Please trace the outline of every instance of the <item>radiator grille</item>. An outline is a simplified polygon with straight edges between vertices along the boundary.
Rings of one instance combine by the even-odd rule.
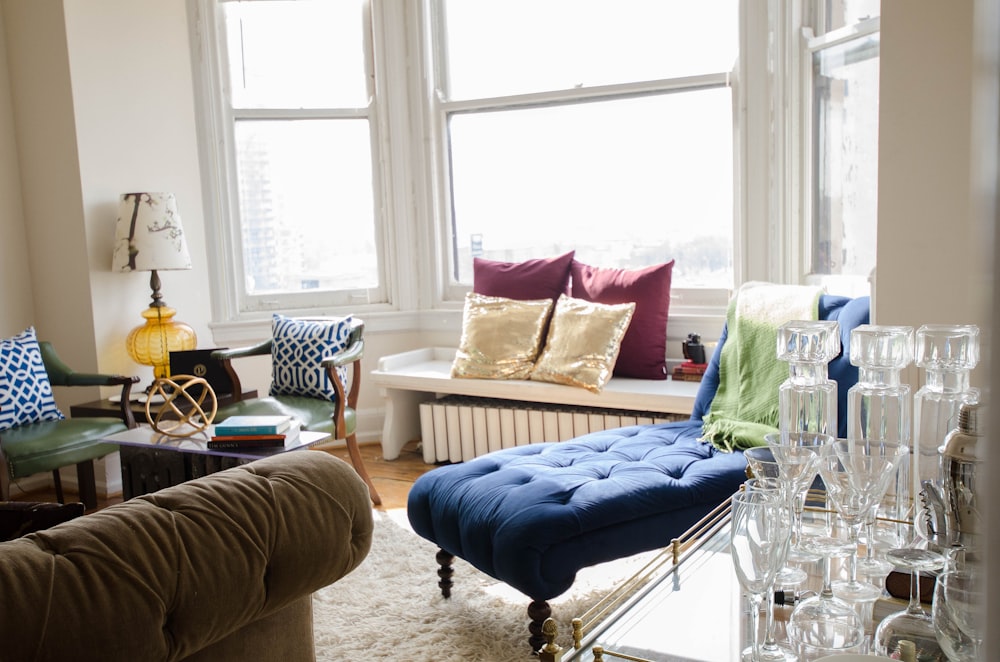
[[[423,456],[426,463],[461,462],[499,449],[548,441],[564,441],[591,432],[640,424],[649,424],[688,419],[684,415],[594,408],[459,396],[447,396],[420,405],[420,418]]]

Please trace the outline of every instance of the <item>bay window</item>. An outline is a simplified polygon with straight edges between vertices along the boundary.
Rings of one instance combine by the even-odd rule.
[[[704,0],[189,0],[196,71],[208,235],[219,261],[213,267],[213,306],[217,323],[265,318],[272,309],[300,313],[458,310],[471,284],[474,257],[516,261],[575,251],[579,260],[602,267],[637,268],[674,260],[671,318],[720,320],[731,291],[745,280],[824,281],[839,293],[841,280],[861,294],[873,264],[877,166],[878,0],[800,0],[788,3]]]

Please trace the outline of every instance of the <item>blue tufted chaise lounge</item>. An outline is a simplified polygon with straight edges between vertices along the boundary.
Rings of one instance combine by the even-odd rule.
[[[663,547],[736,491],[745,479],[745,461],[741,452],[725,453],[699,440],[702,424],[719,384],[719,357],[727,334],[725,328],[702,381],[690,420],[665,424],[636,426],[591,433],[569,441],[536,444],[497,451],[460,464],[441,466],[418,478],[408,496],[408,517],[416,533],[438,545],[439,585],[445,597],[450,595],[453,556],[459,556],[481,571],[521,591],[532,600],[528,608],[531,649],[536,650],[542,645],[541,624],[552,612],[546,602],[569,590],[581,568]],[[857,369],[849,364],[850,330],[869,319],[869,299],[822,295],[819,304],[819,319],[839,320],[843,352],[829,366],[830,377],[838,381],[840,436],[845,436],[847,389],[857,381]]]

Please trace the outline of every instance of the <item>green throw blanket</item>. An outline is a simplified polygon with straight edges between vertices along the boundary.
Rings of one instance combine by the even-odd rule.
[[[788,376],[788,364],[777,359],[777,330],[784,322],[794,320],[817,320],[821,287],[793,286],[751,282],[742,286],[730,303],[727,314],[727,338],[721,353],[719,370],[720,382],[709,412],[704,419],[702,438],[721,450],[730,451],[765,445],[764,434],[778,432],[778,388]]]

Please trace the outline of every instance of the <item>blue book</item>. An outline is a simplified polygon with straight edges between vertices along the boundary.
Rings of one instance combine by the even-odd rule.
[[[290,428],[293,420],[291,416],[283,415],[238,415],[230,417],[215,425],[214,436],[250,435],[273,435],[282,434]]]

